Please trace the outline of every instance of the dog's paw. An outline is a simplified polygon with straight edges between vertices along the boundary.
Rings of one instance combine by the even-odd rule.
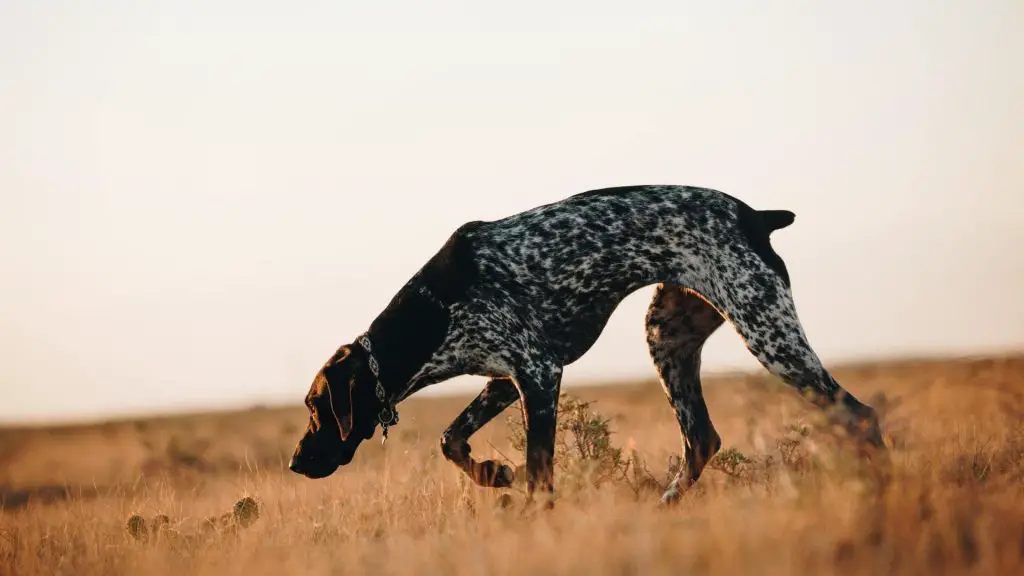
[[[681,491],[674,482],[662,495],[659,501],[659,507],[664,508],[670,508],[678,504],[681,499],[682,495]]]
[[[538,490],[533,493],[528,495],[523,504],[521,513],[526,517],[534,517],[538,514],[550,512],[555,509],[556,499],[556,494],[552,491],[548,491]]]
[[[515,479],[515,473],[512,468],[502,463],[495,460],[488,460],[480,463],[478,483],[484,486],[499,488],[506,488],[512,486]]]

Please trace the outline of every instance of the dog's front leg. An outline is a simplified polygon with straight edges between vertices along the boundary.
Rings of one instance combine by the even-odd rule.
[[[470,456],[471,450],[468,439],[519,398],[518,391],[509,378],[494,378],[488,382],[479,395],[463,410],[443,433],[441,439],[441,451],[445,458],[459,467],[478,485],[490,487],[511,487],[515,474],[511,468],[495,460],[486,460],[479,463]]]
[[[560,365],[552,363],[536,363],[517,371],[515,381],[520,393],[526,436],[526,464],[528,501],[533,502],[538,495],[542,498],[544,507],[551,508],[554,504],[554,459],[557,412],[562,370]]]

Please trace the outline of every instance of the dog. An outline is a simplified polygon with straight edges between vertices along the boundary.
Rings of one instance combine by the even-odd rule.
[[[641,185],[592,190],[493,221],[471,221],[457,228],[441,248],[402,286],[363,334],[338,348],[317,372],[305,399],[310,419],[289,463],[290,470],[310,478],[324,478],[351,461],[360,443],[398,423],[397,404],[424,388],[462,374],[488,377],[485,387],[441,435],[441,453],[481,486],[508,487],[515,480],[513,470],[496,460],[474,461],[468,438],[517,400],[521,401],[526,437],[527,501],[554,496],[553,459],[557,411],[563,367],[576,361],[594,345],[615,308],[626,296],[643,287],[657,285],[645,317],[648,349],[681,430],[685,463],[660,500],[671,504],[696,482],[721,445],[703,397],[700,376],[701,352],[705,341],[728,319],[761,365],[838,420],[865,448],[885,450],[876,410],[858,400],[830,375],[809,343],[796,312],[787,266],[771,245],[770,234],[795,222],[795,214],[787,210],[757,210],[721,191],[693,186]]]

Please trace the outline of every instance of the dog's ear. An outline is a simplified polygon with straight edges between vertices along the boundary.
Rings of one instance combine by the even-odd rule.
[[[354,376],[355,372],[348,361],[351,357],[349,351],[345,348],[322,369],[321,373],[324,380],[323,384],[324,392],[327,396],[328,404],[339,429],[341,440],[345,441],[351,433],[353,426],[353,405],[352,394],[354,386]]]

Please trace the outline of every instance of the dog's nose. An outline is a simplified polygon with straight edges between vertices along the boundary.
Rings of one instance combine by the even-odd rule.
[[[293,456],[290,461],[288,466],[289,470],[296,473],[300,473],[300,467],[297,459]]]

